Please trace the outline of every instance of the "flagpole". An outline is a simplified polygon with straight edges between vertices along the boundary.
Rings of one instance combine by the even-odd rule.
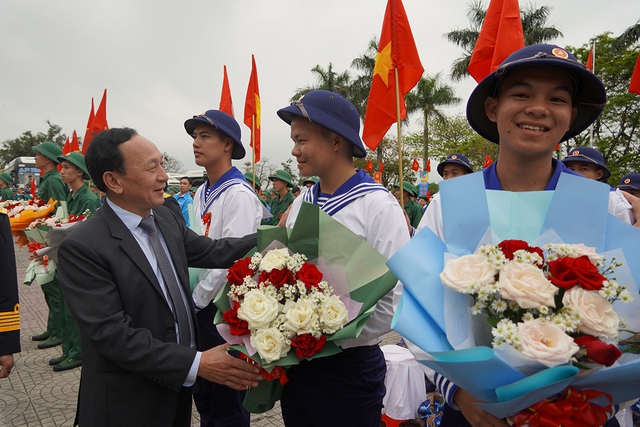
[[[402,156],[401,124],[400,101],[400,94],[398,78],[398,67],[394,68],[395,84],[396,106],[397,139],[398,141],[398,154],[399,176],[399,187],[400,203],[402,208],[404,208],[404,196],[403,179]]]
[[[595,74],[596,52],[596,50],[595,41],[593,41],[592,45],[593,51],[592,64],[593,70],[590,70]],[[593,128],[594,124],[593,122],[590,126],[589,137],[589,146],[593,148]]]
[[[252,138],[251,136],[252,144],[252,186],[255,192],[255,115],[252,115]]]

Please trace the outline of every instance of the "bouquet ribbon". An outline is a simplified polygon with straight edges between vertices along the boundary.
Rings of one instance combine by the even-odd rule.
[[[581,390],[571,387],[567,387],[558,398],[552,401],[547,399],[540,401],[509,419],[516,427],[536,427],[575,426],[598,427],[603,425],[607,420],[607,413],[612,412],[612,398],[611,394],[590,390]],[[607,406],[598,406],[590,401],[603,396],[608,400]]]
[[[281,385],[285,385],[289,380],[284,369],[280,366],[274,366],[270,372],[263,368],[263,367],[248,356],[243,353],[239,353],[239,359],[245,360],[253,365],[258,367],[260,371],[259,374],[263,376],[265,381],[272,381],[278,379]]]

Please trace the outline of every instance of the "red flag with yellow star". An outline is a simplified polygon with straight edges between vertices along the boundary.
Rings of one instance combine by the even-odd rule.
[[[76,131],[75,129],[73,132],[72,140],[70,144],[70,153],[73,152],[80,152],[79,143]]]
[[[478,38],[468,66],[468,72],[478,83],[497,68],[510,54],[524,47],[524,37],[518,0],[491,0]]]
[[[109,129],[107,118],[106,106],[107,98],[107,89],[105,89],[100,103],[91,123],[88,127],[87,133],[83,142],[83,153],[85,153],[89,146],[90,142],[94,135],[102,131]],[[93,107],[93,99],[92,101],[92,109]]]
[[[244,119],[244,123],[250,128],[252,133],[251,144],[254,154],[254,158],[253,162],[257,163],[260,159],[261,146],[260,142],[261,128],[261,106],[256,65],[254,55],[252,55],[252,69],[246,96],[245,102]]]
[[[400,94],[400,121],[406,117],[406,109],[404,97],[418,82],[424,71],[417,50],[408,19],[401,0],[388,0],[376,57],[374,72],[365,115],[363,130],[363,140],[370,149],[375,150],[392,124],[398,120],[396,112],[396,98],[395,89],[397,83]],[[394,76],[397,68],[398,82]]]
[[[633,93],[640,94],[640,53],[639,53],[630,82],[628,90],[629,93]]]
[[[62,155],[66,156],[68,154],[71,152],[70,146],[70,142],[68,137],[67,137],[62,149]]]
[[[92,97],[91,102],[91,108],[90,113],[87,124],[85,134],[83,141],[82,154],[85,155],[89,145],[92,134],[91,127],[93,120],[95,116],[94,105],[94,100]]]

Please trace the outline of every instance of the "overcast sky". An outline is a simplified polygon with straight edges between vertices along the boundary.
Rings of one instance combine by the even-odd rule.
[[[108,89],[107,115],[110,127],[129,126],[181,161],[187,170],[198,168],[193,161],[190,137],[184,132],[183,121],[208,109],[218,108],[222,83],[223,65],[227,64],[236,117],[242,122],[245,95],[251,67],[251,54],[255,54],[262,102],[262,156],[277,165],[290,157],[289,127],[276,116],[276,110],[287,105],[297,88],[315,83],[309,70],[317,64],[325,68],[332,62],[335,71],[347,70],[352,59],[362,54],[372,36],[379,37],[387,0],[180,0],[112,0],[99,2],[86,0],[1,0],[0,13],[0,141],[17,137],[24,131],[47,131],[46,119],[59,126],[70,136],[75,128],[83,137],[93,96],[97,107],[104,88]],[[443,37],[444,32],[468,26],[467,9],[470,0],[403,0],[426,73],[449,72],[451,64],[463,52]],[[550,21],[565,34],[556,44],[579,46],[588,42],[589,38],[606,31],[617,35],[640,19],[640,0],[548,0],[534,4],[553,7]],[[458,84],[452,84],[463,103],[451,112],[462,111],[475,82],[470,78]],[[243,141],[249,141],[249,129],[241,123]],[[419,130],[419,124],[413,118],[411,130]]]

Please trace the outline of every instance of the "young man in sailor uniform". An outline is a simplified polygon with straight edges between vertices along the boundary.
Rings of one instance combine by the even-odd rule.
[[[577,175],[553,157],[554,148],[558,143],[569,139],[586,129],[599,115],[606,102],[605,89],[599,79],[578,62],[572,54],[555,45],[530,45],[510,55],[497,70],[486,77],[476,88],[470,96],[467,107],[467,116],[470,124],[481,136],[499,145],[499,152],[497,161],[482,171],[485,188],[491,190],[504,190],[514,192],[555,190],[562,173]],[[476,405],[479,400],[436,373],[434,382],[447,401],[441,426],[482,426],[507,427],[508,423],[486,412]],[[444,231],[440,198],[432,200],[417,230],[428,227],[444,241]],[[609,202],[609,212],[613,215],[617,208]],[[614,205],[623,202],[617,196]],[[628,223],[632,222],[632,216],[628,215]],[[610,425],[617,425],[614,419]],[[629,204],[627,211],[632,212]]]
[[[220,110],[210,110],[185,121],[184,126],[187,133],[193,137],[193,150],[196,164],[206,169],[208,179],[196,192],[193,204],[196,218],[202,219],[201,228],[203,234],[213,239],[228,237],[240,237],[255,232],[263,217],[268,214],[256,194],[240,171],[232,165],[232,159],[242,159],[245,155],[245,150],[241,142],[241,130],[234,118]],[[250,420],[249,413],[242,407],[245,391],[238,391],[225,386],[198,378],[194,387],[194,399],[201,417],[201,427],[238,426],[249,426]],[[217,308],[212,302],[226,281],[227,269],[201,270],[199,281],[192,293],[193,300],[197,310],[196,318],[199,326],[202,351],[225,342],[216,329],[213,321]]]
[[[292,152],[302,176],[318,176],[319,180],[313,187],[306,189],[293,203],[286,221],[287,228],[293,226],[303,201],[319,205],[325,212],[364,239],[379,252],[388,258],[410,239],[402,209],[393,195],[382,186],[376,183],[363,171],[355,171],[352,157],[365,158],[365,150],[359,134],[360,118],[354,106],[339,94],[318,90],[309,93],[299,100],[278,111],[278,116],[291,126]],[[281,402],[283,419],[286,426],[379,426],[383,399],[385,392],[384,381],[386,370],[384,356],[378,345],[382,336],[389,332],[393,311],[393,290],[380,300],[374,312],[359,337],[342,344],[343,352],[333,356],[304,361],[288,370],[289,381],[285,386]]]

